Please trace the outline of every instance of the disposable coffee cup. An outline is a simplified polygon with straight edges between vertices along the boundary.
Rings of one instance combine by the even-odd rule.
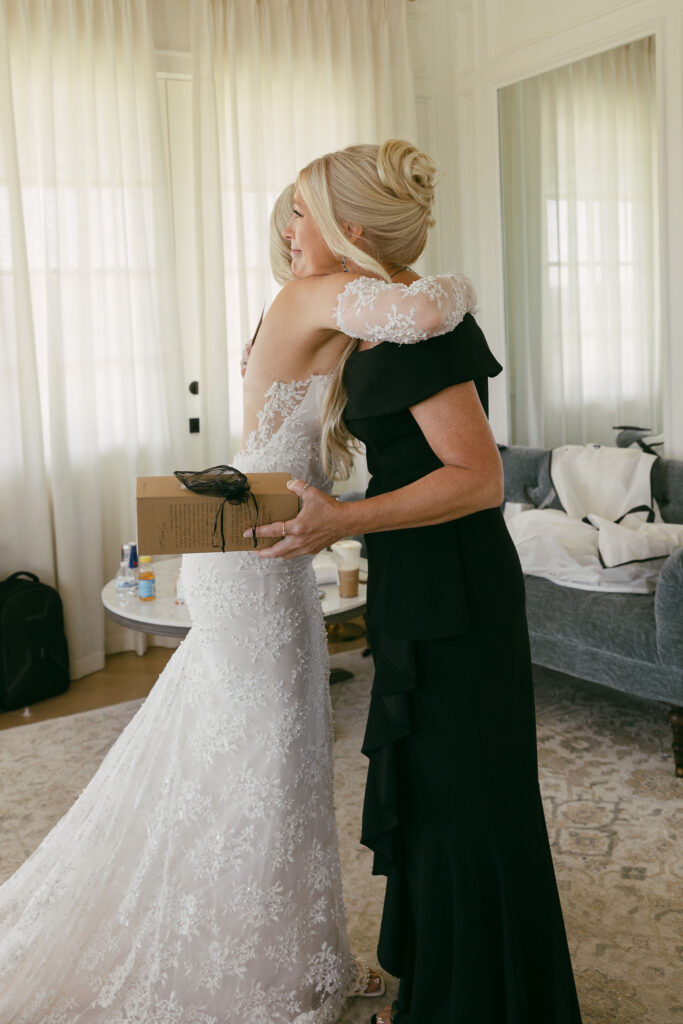
[[[345,598],[352,598],[358,596],[359,588],[359,569],[346,570],[339,568],[339,596]]]
[[[360,542],[352,540],[344,540],[331,545],[337,562],[339,578],[339,596],[345,598],[350,598],[358,596],[359,588],[359,576],[361,547]]]

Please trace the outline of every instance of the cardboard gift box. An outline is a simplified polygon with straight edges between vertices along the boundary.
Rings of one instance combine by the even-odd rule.
[[[148,555],[216,552],[221,550],[221,531],[219,527],[214,538],[214,524],[224,499],[219,496],[198,494],[184,487],[175,476],[143,477],[137,479],[137,524],[138,552]],[[299,498],[285,486],[291,478],[289,473],[255,473],[248,475],[249,485],[258,505],[258,525],[289,520],[297,516],[299,509]],[[248,501],[237,506],[226,502],[223,511],[223,528],[225,540],[225,551],[254,551],[253,539],[243,537],[243,532],[255,525],[255,510],[253,501]],[[271,547],[280,538],[259,538],[258,548]]]

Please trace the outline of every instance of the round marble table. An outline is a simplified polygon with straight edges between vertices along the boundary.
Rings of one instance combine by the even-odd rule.
[[[156,581],[156,598],[151,601],[141,601],[134,595],[121,599],[116,591],[115,580],[110,580],[101,590],[101,599],[107,616],[117,623],[134,630],[151,634],[184,638],[191,628],[191,620],[186,604],[175,604],[175,582],[180,568],[181,560],[180,556],[154,562]],[[357,598],[340,598],[337,583],[319,584],[325,624],[340,623],[363,614],[366,609],[367,560],[362,559],[359,590]],[[333,670],[331,682],[352,676],[344,670]]]

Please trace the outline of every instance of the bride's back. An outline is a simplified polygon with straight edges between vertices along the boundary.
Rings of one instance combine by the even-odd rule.
[[[277,297],[264,319],[251,351],[244,376],[244,427],[241,451],[235,455],[235,464],[245,472],[264,472],[285,471],[329,491],[331,481],[324,470],[321,449],[321,415],[330,375],[348,342],[347,336],[329,328],[321,329],[314,326],[315,318],[310,315],[310,287],[298,282],[285,287]]]
[[[291,288],[287,287],[276,297],[259,330],[247,364],[244,379],[244,402],[243,435],[245,439],[257,428],[259,415],[265,407],[267,394],[274,384],[306,381],[313,375],[327,375],[333,370],[348,340],[347,336],[335,330],[314,327],[302,317],[292,301]]]

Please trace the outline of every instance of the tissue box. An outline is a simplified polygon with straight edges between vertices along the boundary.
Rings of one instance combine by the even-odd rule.
[[[137,479],[137,525],[138,553],[149,555],[216,552],[221,550],[221,537],[219,528],[214,542],[214,521],[223,501],[222,497],[196,494],[183,486],[175,476],[160,477],[143,477]],[[258,505],[258,525],[290,520],[298,514],[300,499],[285,486],[291,478],[288,473],[254,473],[247,477]],[[241,505],[232,505],[227,501],[223,511],[225,551],[254,551],[253,539],[243,537],[243,532],[254,525],[254,503],[250,501]],[[258,548],[271,547],[280,538],[259,538]]]

